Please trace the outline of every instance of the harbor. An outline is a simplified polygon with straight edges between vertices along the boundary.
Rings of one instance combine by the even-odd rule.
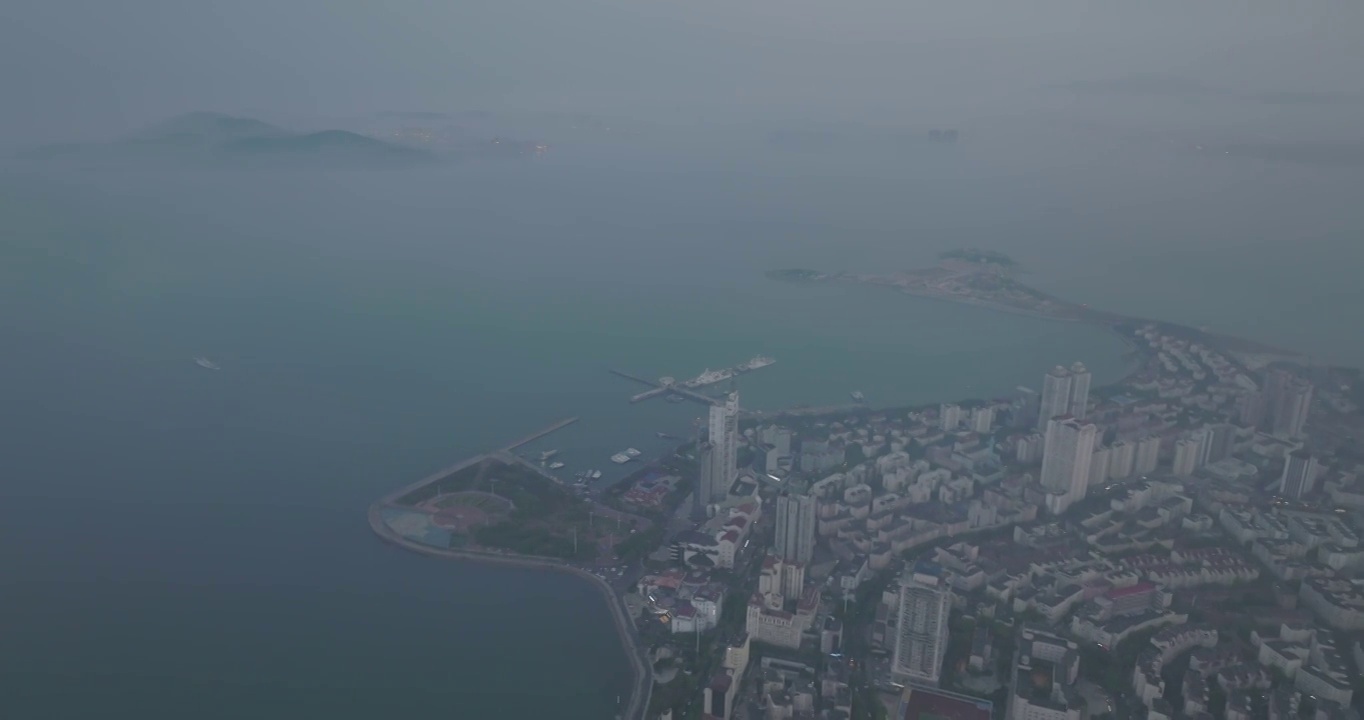
[[[723,400],[701,393],[698,389],[736,378],[741,375],[767,367],[775,363],[775,358],[759,355],[743,363],[719,371],[707,369],[694,378],[680,382],[669,376],[665,376],[654,380],[616,369],[609,369],[612,374],[650,387],[651,389],[634,395],[629,400],[631,404],[662,396],[674,403],[689,400],[709,406],[719,404]]]

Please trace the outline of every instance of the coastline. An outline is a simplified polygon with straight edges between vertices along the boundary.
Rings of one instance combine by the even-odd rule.
[[[370,528],[381,540],[403,549],[434,557],[451,560],[491,564],[533,570],[561,572],[589,581],[601,594],[609,610],[632,673],[630,694],[619,717],[623,720],[644,720],[652,692],[653,673],[640,642],[633,622],[629,617],[622,598],[602,578],[556,559],[478,551],[442,549],[417,543],[400,535],[384,522],[381,511],[389,504],[386,498],[371,505],[367,514]],[[482,457],[478,457],[453,467],[464,467]]]

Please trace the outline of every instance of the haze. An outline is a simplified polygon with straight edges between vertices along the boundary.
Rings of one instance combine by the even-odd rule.
[[[277,120],[371,112],[377,109],[427,110],[513,109],[585,112],[643,120],[850,120],[895,124],[928,117],[954,123],[1035,116],[1061,122],[1096,116],[1136,130],[1160,122],[1249,125],[1256,131],[1344,131],[1357,119],[1364,86],[1364,8],[1351,0],[1096,3],[1049,0],[1028,3],[751,0],[646,3],[600,0],[567,3],[532,0],[474,3],[320,1],[185,3],[132,0],[115,4],[80,0],[52,3],[9,3],[0,32],[0,127],[7,143],[97,137],[190,110],[213,110]],[[1332,104],[1331,120],[1297,108],[1288,113],[1240,105],[1188,106],[1210,96],[1252,97],[1287,92],[1301,104]],[[1142,101],[1094,103],[1044,89],[1084,81],[1102,83]],[[1271,115],[1275,127],[1256,127],[1251,115]],[[1166,106],[1172,96],[1185,101],[1177,113]],[[1339,103],[1352,105],[1346,122]]]
[[[1329,454],[1361,432],[1331,413],[1364,400],[1357,374],[1311,370],[1317,399],[1242,343],[1197,362],[1156,349],[1226,335],[1270,345],[1299,360],[1364,368],[1364,203],[1364,0],[823,0],[97,0],[8,0],[0,10],[0,659],[6,717],[521,717],[610,718],[637,693],[616,599],[640,577],[642,541],[626,556],[614,535],[656,524],[582,510],[653,462],[672,462],[702,426],[727,447],[710,466],[712,501],[751,454],[765,497],[762,525],[775,516],[771,449],[795,436],[807,477],[857,463],[839,412],[894,416],[890,438],[943,438],[981,467],[998,448],[1022,448],[992,480],[1038,476],[1043,451],[1056,418],[1029,404],[1086,410],[1114,426],[1073,441],[1069,474],[1018,496],[1061,513],[1093,482],[1074,463],[1125,431],[1170,473],[1230,451],[1261,430],[1311,438],[1332,478],[1353,467]],[[395,491],[566,418],[576,419],[517,449],[535,475],[490,478],[487,491],[555,499],[512,506],[483,497],[486,463],[459,479],[474,494],[453,498]],[[749,416],[652,383],[739,367],[742,411],[838,408],[792,433],[737,436]],[[464,547],[427,523],[435,506],[465,534],[595,562],[571,575],[435,559],[414,553]],[[756,578],[735,570],[727,623],[743,629]],[[729,559],[759,570],[768,547],[759,532]],[[1251,454],[1258,499],[1284,468]],[[681,511],[669,532],[699,528],[706,503]],[[681,496],[662,480],[632,495],[671,503]],[[677,717],[695,717],[700,693],[676,690]],[[976,503],[985,485],[952,482],[951,497]],[[792,574],[778,582],[792,610],[802,581]],[[1310,463],[1296,470],[1295,494],[1311,494]],[[687,635],[645,613],[644,632]],[[1140,331],[1145,322],[1177,323],[1176,337]],[[916,480],[914,497],[946,497]],[[681,684],[710,679],[688,667]]]

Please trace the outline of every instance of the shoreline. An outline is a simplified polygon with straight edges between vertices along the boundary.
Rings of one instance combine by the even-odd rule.
[[[632,674],[630,694],[619,717],[623,720],[644,720],[652,693],[653,677],[652,668],[639,641],[633,621],[629,616],[623,600],[607,582],[598,576],[554,558],[464,550],[442,549],[418,543],[400,535],[384,522],[382,512],[389,504],[386,499],[371,504],[367,512],[370,528],[381,540],[398,548],[441,559],[512,567],[528,570],[560,572],[586,580],[600,593],[608,608]],[[483,456],[453,466],[465,466]]]

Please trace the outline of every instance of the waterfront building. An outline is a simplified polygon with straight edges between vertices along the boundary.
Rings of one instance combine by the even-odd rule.
[[[947,646],[951,591],[947,580],[941,567],[933,563],[921,562],[902,578],[901,582],[897,624],[891,668],[892,679],[903,684],[913,683],[936,686],[940,678],[943,659]]]
[[[1069,416],[1060,416],[1049,421],[1044,446],[1040,481],[1043,488],[1050,496],[1059,496],[1056,501],[1049,500],[1049,509],[1055,513],[1063,512],[1066,508],[1084,498],[1088,485],[1090,464],[1092,460],[1098,429],[1093,424],[1083,424]]]
[[[1152,435],[1138,442],[1135,453],[1134,474],[1145,476],[1154,472],[1158,468],[1161,445],[1161,438]]]
[[[1279,491],[1282,496],[1291,499],[1299,499],[1313,490],[1318,468],[1318,460],[1302,449],[1288,454],[1281,477]]]
[[[1069,371],[1059,365],[1048,372],[1044,378],[1036,427],[1040,431],[1044,431],[1051,419],[1068,413],[1070,404],[1071,386],[1071,377]]]
[[[974,409],[971,414],[970,421],[971,430],[976,433],[983,435],[990,432],[994,423],[995,412],[993,407],[989,406],[983,406]]]
[[[1070,387],[1068,409],[1069,414],[1079,420],[1086,418],[1087,412],[1092,375],[1083,363],[1077,362],[1070,367],[1071,382]]]
[[[775,550],[777,555],[784,560],[800,563],[808,563],[813,556],[816,530],[816,505],[813,498],[806,496],[799,496],[783,493],[777,500]]]
[[[711,481],[709,502],[718,502],[724,499],[737,474],[737,466],[739,398],[737,391],[729,393],[724,403],[711,406],[709,416],[709,441],[713,448],[711,456]]]
[[[959,405],[953,404],[942,404],[940,407],[939,418],[941,428],[946,431],[952,431],[958,429],[963,421],[964,413],[963,409]]]

